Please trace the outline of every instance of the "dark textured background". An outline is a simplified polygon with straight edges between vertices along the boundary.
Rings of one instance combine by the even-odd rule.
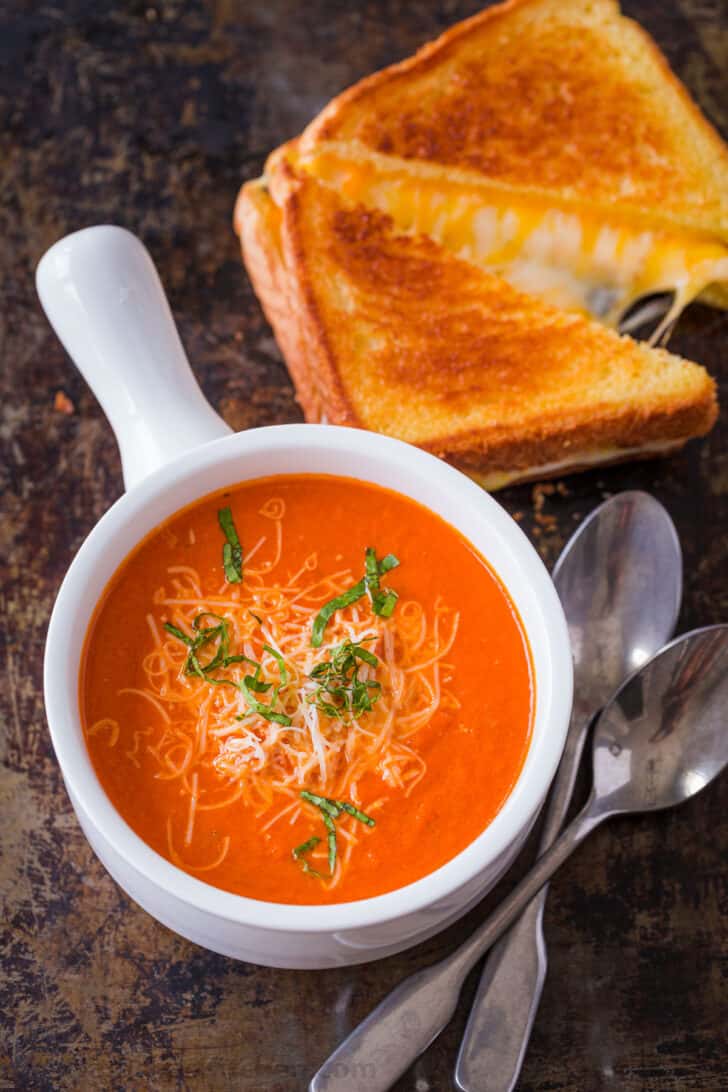
[[[354,79],[401,56],[479,6],[476,0],[361,0],[357,2],[270,0],[109,4],[87,0],[28,2],[0,7],[0,262],[3,626],[6,679],[1,687],[2,969],[0,1004],[0,1089],[202,1089],[277,1092],[300,1089],[332,1046],[403,975],[445,953],[478,918],[478,913],[418,949],[367,967],[312,973],[259,969],[207,953],[171,934],[128,900],[95,860],[73,817],[48,740],[41,695],[41,661],[45,629],[54,594],[79,543],[122,489],[117,450],[97,404],[57,343],[37,305],[32,272],[44,249],[67,231],[110,220],[141,234],[158,265],[191,358],[209,399],[235,428],[301,419],[284,366],[242,269],[229,220],[239,183],[258,173],[268,149],[294,134],[336,92]],[[559,872],[547,909],[550,973],[520,1088],[525,1092],[615,1090],[662,1092],[726,1088],[725,1032],[728,919],[726,812],[728,781],[674,813],[611,823]],[[665,503],[677,523],[685,551],[685,599],[680,628],[728,620],[725,557],[728,522],[728,466],[724,424],[678,457],[570,479],[555,493],[518,488],[501,495],[551,564],[575,523],[609,492],[637,486],[651,491]],[[625,6],[650,29],[707,114],[727,134],[728,27],[719,0],[635,1]],[[728,333],[727,316],[695,305],[682,320],[671,346],[728,379],[721,351]],[[463,1005],[451,1027],[397,1087],[400,1092],[447,1091],[466,1010]],[[53,407],[59,389],[68,396],[67,414]]]

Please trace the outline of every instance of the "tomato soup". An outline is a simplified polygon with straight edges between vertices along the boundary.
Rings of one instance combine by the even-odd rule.
[[[449,524],[405,496],[356,480],[324,476],[292,475],[243,483],[188,506],[151,533],[123,563],[106,589],[88,630],[82,663],[80,701],[87,748],[104,790],[129,826],[156,851],[190,874],[222,889],[255,899],[297,904],[344,902],[382,894],[419,879],[454,857],[483,831],[501,808],[521,772],[530,738],[534,699],[530,654],[521,622],[501,582],[474,549]]]

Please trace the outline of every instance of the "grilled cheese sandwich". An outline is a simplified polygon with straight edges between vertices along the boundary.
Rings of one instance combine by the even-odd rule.
[[[449,459],[488,487],[674,449],[710,428],[716,416],[715,386],[702,368],[619,337],[615,332],[646,298],[669,295],[670,303],[652,337],[661,344],[683,307],[697,297],[728,307],[728,153],[648,37],[609,0],[509,0],[453,28],[414,57],[363,81],[331,102],[299,137],[271,153],[262,179],[243,186],[235,214],[246,266],[280,344],[307,419],[372,428],[411,441]]]
[[[580,315],[558,309],[510,286],[505,280],[459,259],[429,238],[400,233],[386,214],[341,202],[332,188],[280,161],[266,183],[247,183],[239,198],[235,216],[248,271],[292,371],[307,418],[368,428],[415,443],[451,461],[490,489],[516,480],[674,447],[710,427],[715,418],[715,386],[702,368],[661,350],[647,348]]]

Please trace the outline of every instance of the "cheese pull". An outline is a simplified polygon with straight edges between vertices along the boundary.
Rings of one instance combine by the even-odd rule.
[[[671,293],[672,303],[649,339],[656,344],[685,307],[711,284],[728,284],[728,248],[710,235],[621,219],[618,210],[603,212],[567,204],[559,207],[551,201],[485,182],[469,181],[462,171],[443,176],[442,169],[402,163],[385,156],[345,154],[332,145],[323,145],[301,156],[290,145],[282,152],[300,168],[335,189],[346,204],[367,206],[386,213],[403,234],[428,236],[461,259],[503,277],[514,286],[559,308],[586,314],[614,329],[638,300],[659,293]]]

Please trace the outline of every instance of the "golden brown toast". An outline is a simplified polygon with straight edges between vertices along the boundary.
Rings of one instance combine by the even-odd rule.
[[[639,216],[728,238],[728,150],[669,67],[653,40],[635,22],[622,16],[614,0],[509,0],[460,23],[408,59],[370,76],[334,99],[305,130],[300,145],[305,153],[325,141],[348,145],[353,156],[367,150],[408,161],[441,165],[452,179],[452,171],[478,175],[520,191]]]
[[[398,235],[388,216],[361,206],[348,208],[329,187],[292,169],[282,158],[267,182],[248,182],[239,195],[235,218],[248,271],[288,363],[307,419],[368,428],[412,442],[452,461],[491,489],[516,480],[672,448],[709,429],[716,418],[715,387],[703,368],[661,350],[652,350],[579,315],[559,310],[456,257],[426,237]]]
[[[458,256],[507,279],[510,283],[557,306],[595,317],[615,330],[636,302],[659,293],[672,294],[672,305],[653,335],[656,341],[689,302],[711,285],[713,293],[728,289],[728,246],[709,233],[656,223],[653,216],[633,210],[596,209],[561,198],[549,199],[475,175],[452,171],[423,161],[412,162],[364,150],[358,145],[323,143],[303,152],[295,141],[271,155],[267,169],[274,172],[276,162],[282,158],[333,187],[348,203],[360,203],[387,213],[401,232],[427,235]],[[721,306],[721,296],[711,301]]]
[[[284,152],[293,161],[331,184],[358,191],[356,199],[392,215],[399,229],[426,233],[463,256],[553,303],[591,315],[615,328],[637,299],[662,292],[674,293],[673,305],[653,334],[657,342],[692,298],[728,307],[728,150],[671,71],[655,43],[610,0],[508,0],[452,28],[413,57],[367,78],[335,99]],[[470,224],[463,221],[462,204],[470,205]],[[483,213],[491,220],[482,232]]]

